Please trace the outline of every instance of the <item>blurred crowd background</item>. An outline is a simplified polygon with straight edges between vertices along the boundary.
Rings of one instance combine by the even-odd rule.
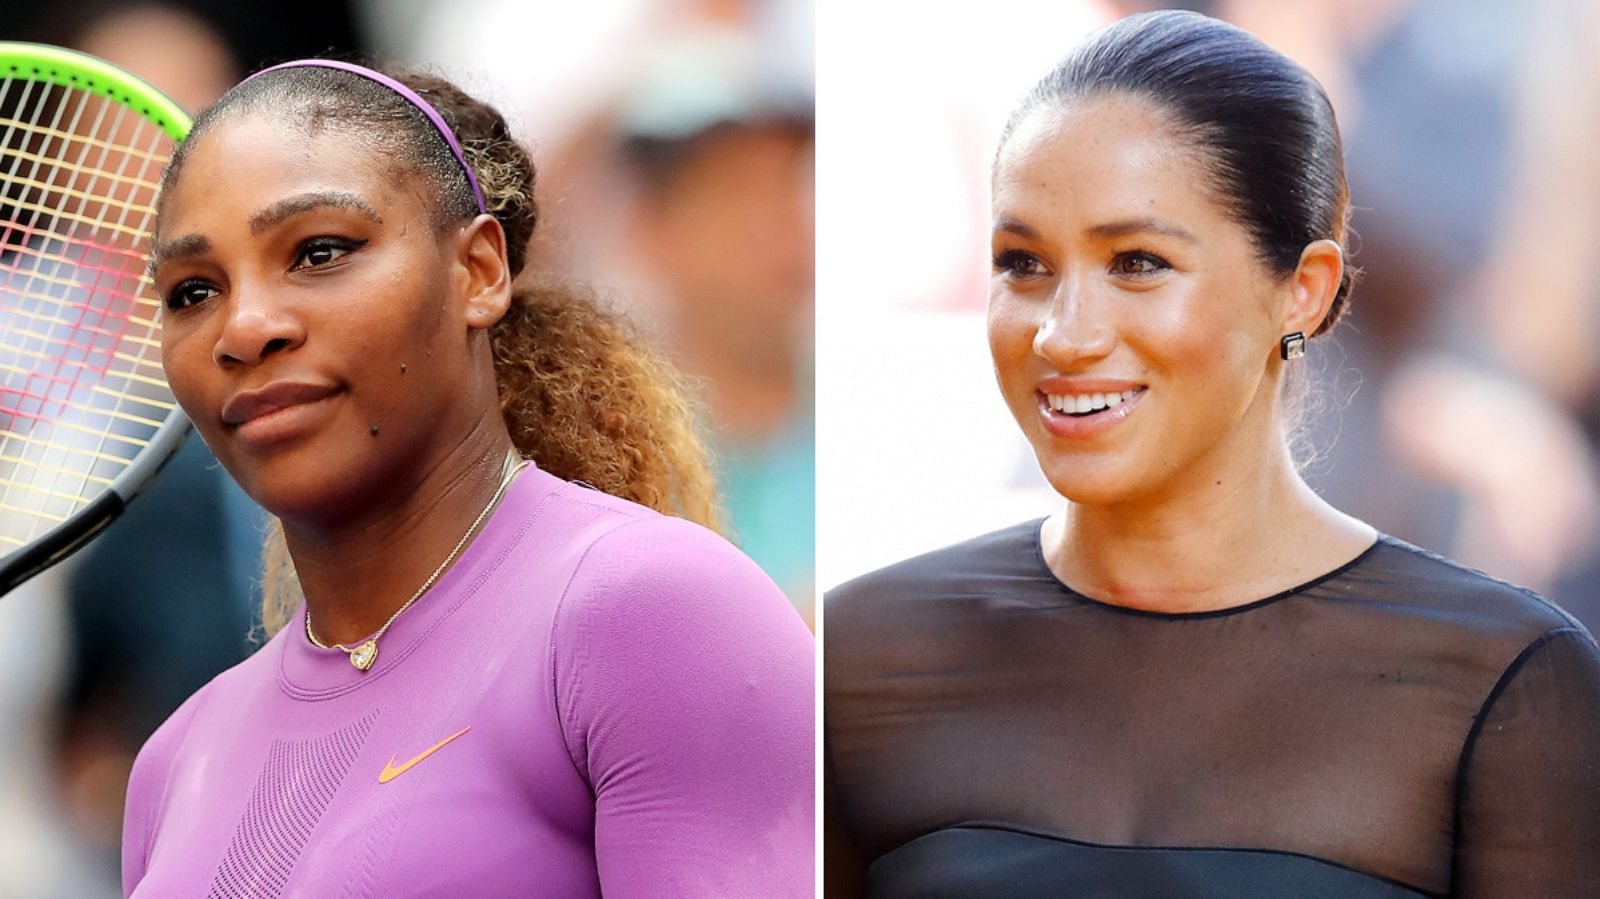
[[[1087,31],[1131,12],[1175,4],[1232,21],[1303,64],[1327,87],[1341,123],[1353,202],[1353,262],[1364,271],[1347,318],[1329,339],[1313,340],[1307,361],[1314,389],[1297,443],[1309,481],[1336,505],[1393,535],[1548,595],[1600,630],[1600,267],[1592,265],[1600,240],[1600,4],[1589,0],[1228,0],[1171,4],[1093,0],[1000,0],[963,8],[885,1],[824,15],[820,24],[819,304],[819,582],[824,589],[871,568],[1051,511],[1058,503],[994,386],[982,322],[990,274],[988,172],[1000,128],[1015,103]]]
[[[531,276],[580,279],[659,335],[704,400],[705,433],[715,453],[733,538],[774,578],[811,622],[814,585],[813,255],[814,13],[809,0],[592,0],[583,4],[513,0],[281,0],[275,3],[6,1],[0,8],[0,40],[40,41],[80,49],[130,69],[195,114],[247,73],[272,63],[310,55],[330,55],[438,72],[498,106],[535,154],[542,219],[532,249]],[[0,897],[118,897],[121,812],[128,771],[143,740],[196,688],[252,651],[263,513],[234,486],[193,436],[175,461],[120,522],[77,557],[0,600]]]

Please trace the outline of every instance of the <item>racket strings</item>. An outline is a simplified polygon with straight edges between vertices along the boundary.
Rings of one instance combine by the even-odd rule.
[[[81,142],[92,146],[117,152],[146,157],[158,165],[164,165],[167,157],[165,153],[153,153],[139,148],[116,142],[90,134],[78,134],[31,122],[13,118],[0,113],[0,127],[13,128],[19,133],[38,135],[59,140],[67,144]],[[77,92],[85,96],[91,96],[86,92]]]
[[[101,495],[147,444],[175,405],[160,369],[159,302],[153,298],[144,266],[158,180],[174,144],[162,129],[124,106],[86,91],[15,78],[0,78],[0,556],[28,543]]]

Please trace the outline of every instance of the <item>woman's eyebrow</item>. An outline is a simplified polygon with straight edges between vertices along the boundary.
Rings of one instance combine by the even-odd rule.
[[[1141,233],[1154,233],[1173,237],[1193,243],[1198,240],[1190,231],[1178,225],[1151,218],[1123,220],[1094,225],[1084,229],[1084,235],[1096,239],[1109,239]],[[1015,220],[1001,217],[993,223],[993,231],[1012,233],[1026,239],[1039,239],[1039,232],[1031,226]]]
[[[1093,238],[1103,239],[1121,237],[1141,233],[1151,233],[1169,236],[1185,240],[1192,243],[1197,242],[1197,238],[1186,229],[1178,225],[1151,218],[1139,218],[1119,221],[1096,225],[1085,229],[1085,234]]]
[[[161,265],[176,259],[200,256],[211,251],[211,241],[203,235],[196,233],[186,235],[158,244],[152,249],[146,269],[146,277],[152,277]]]
[[[376,223],[382,224],[382,218],[362,197],[354,193],[342,191],[316,191],[298,194],[278,201],[252,214],[248,222],[250,233],[257,235],[295,215],[322,207],[335,207],[353,209],[362,213]]]
[[[359,195],[344,191],[315,191],[298,194],[275,202],[251,215],[248,223],[251,234],[258,234],[300,213],[323,207],[336,207],[356,210],[378,224],[383,224],[382,218],[370,204]],[[201,256],[211,251],[212,245],[207,237],[197,233],[182,236],[156,245],[151,252],[145,274],[152,277],[161,265],[182,258]]]
[[[997,232],[1009,232],[1026,239],[1038,239],[1039,235],[1038,231],[1032,227],[1016,220],[1002,217],[996,220],[991,229]]]

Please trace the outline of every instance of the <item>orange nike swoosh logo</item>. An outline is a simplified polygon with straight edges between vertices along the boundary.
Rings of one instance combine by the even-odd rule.
[[[470,725],[441,741],[399,766],[395,768],[393,755],[380,774],[378,780],[380,784],[389,782],[413,767],[449,743],[470,731]]]

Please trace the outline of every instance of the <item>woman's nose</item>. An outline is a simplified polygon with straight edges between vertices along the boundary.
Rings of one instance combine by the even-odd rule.
[[[1064,278],[1044,311],[1033,341],[1034,352],[1051,362],[1057,370],[1066,371],[1109,354],[1115,346],[1116,336],[1102,309],[1090,291],[1075,283],[1075,279]]]
[[[254,366],[260,364],[273,354],[299,346],[305,340],[305,329],[299,318],[280,304],[274,304],[262,291],[236,290],[233,295],[224,299],[225,306],[222,327],[213,349],[213,360],[222,367],[237,365]]]

